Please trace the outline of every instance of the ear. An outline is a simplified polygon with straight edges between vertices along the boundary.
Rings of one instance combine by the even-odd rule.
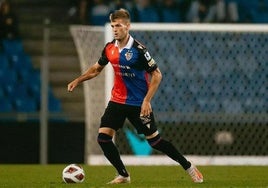
[[[126,24],[127,29],[130,30],[130,26],[131,26],[129,22]]]

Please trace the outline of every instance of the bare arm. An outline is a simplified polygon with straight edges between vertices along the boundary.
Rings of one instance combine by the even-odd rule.
[[[70,92],[74,90],[75,87],[81,83],[87,80],[89,80],[99,75],[102,70],[103,70],[104,66],[99,65],[99,64],[97,61],[96,63],[87,69],[86,72],[68,84],[68,88],[67,88]]]
[[[157,69],[152,72],[151,75],[151,80],[148,91],[143,101],[141,108],[141,116],[148,116],[152,111],[151,104],[151,100],[155,94],[159,86],[162,79],[162,74],[158,67]]]

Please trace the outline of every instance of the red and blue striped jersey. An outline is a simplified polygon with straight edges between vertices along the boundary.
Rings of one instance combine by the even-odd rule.
[[[149,73],[153,71],[158,67],[154,60],[150,55],[147,49],[137,41],[130,36],[128,43],[124,48],[120,50],[117,44],[117,41],[115,40],[106,44],[102,52],[102,55],[98,61],[99,65],[106,65],[110,62],[113,68],[114,72],[114,85],[111,94],[111,101],[119,103],[137,106],[141,106],[144,98],[147,93],[149,84]]]

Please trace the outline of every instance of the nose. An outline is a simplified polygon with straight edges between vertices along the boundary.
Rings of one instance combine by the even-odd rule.
[[[112,30],[114,32],[118,31],[117,30],[116,27],[113,27]]]

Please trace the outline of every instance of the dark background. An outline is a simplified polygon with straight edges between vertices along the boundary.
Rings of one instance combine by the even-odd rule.
[[[39,122],[10,122],[6,123],[0,123],[0,146],[1,150],[0,155],[0,163],[23,163],[27,164],[34,163],[39,163],[39,157],[40,159],[39,150],[40,137],[39,128]],[[64,123],[49,123],[48,130],[48,163],[84,163],[84,142],[85,138],[84,127],[84,123],[72,122]]]

